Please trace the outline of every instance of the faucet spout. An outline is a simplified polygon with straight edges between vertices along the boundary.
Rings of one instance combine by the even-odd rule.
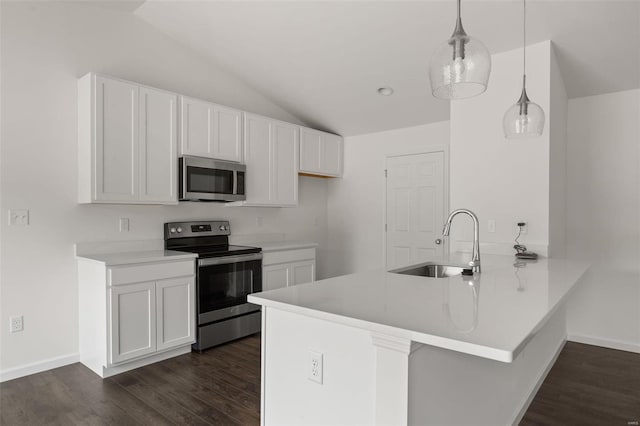
[[[468,265],[471,266],[474,273],[481,273],[480,261],[479,238],[479,222],[477,216],[471,211],[467,209],[458,209],[451,212],[443,228],[443,236],[449,236],[451,224],[454,217],[459,214],[465,214],[471,217],[474,223],[474,238],[472,254],[472,258]]]

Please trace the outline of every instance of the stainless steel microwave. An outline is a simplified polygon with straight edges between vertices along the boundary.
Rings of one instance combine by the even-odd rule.
[[[246,200],[245,189],[245,180],[246,166],[238,163],[193,156],[182,156],[179,161],[179,200],[184,201],[218,201],[222,202],[241,201]]]

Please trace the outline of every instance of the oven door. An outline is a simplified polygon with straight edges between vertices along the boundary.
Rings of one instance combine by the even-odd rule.
[[[247,303],[247,295],[256,292],[262,291],[262,253],[253,254],[199,259],[197,274],[197,291],[198,325],[204,324],[260,310],[258,305]]]
[[[180,200],[235,201],[241,201],[246,199],[244,188],[245,166],[241,164],[199,157],[185,156],[180,159],[179,168],[179,176]]]

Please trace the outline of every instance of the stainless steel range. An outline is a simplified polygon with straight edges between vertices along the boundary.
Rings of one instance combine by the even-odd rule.
[[[198,254],[196,277],[197,321],[197,341],[191,347],[198,351],[258,332],[261,328],[261,315],[259,306],[247,303],[247,294],[262,291],[262,255],[261,248],[229,245],[230,226],[228,221],[198,221],[196,222],[173,222],[164,224],[165,248],[169,250],[186,251]]]

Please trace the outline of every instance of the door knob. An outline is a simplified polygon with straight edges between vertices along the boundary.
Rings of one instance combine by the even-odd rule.
[[[435,240],[435,244],[438,245],[440,245],[442,242],[442,240],[438,238],[438,239]]]

